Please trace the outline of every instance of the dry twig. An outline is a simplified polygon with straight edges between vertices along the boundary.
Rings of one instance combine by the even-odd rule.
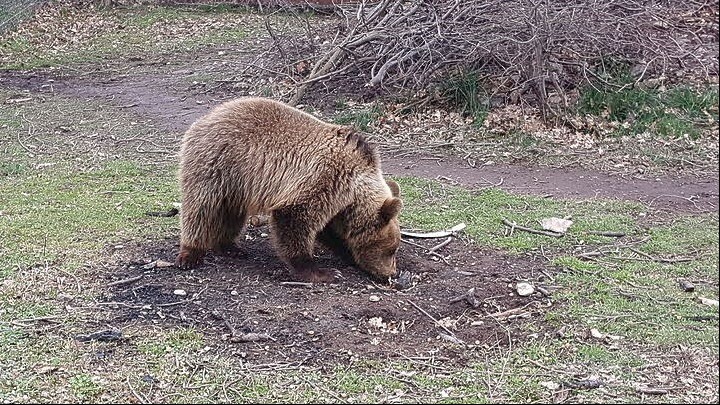
[[[297,87],[291,103],[296,105],[311,84],[361,77],[367,87],[413,90],[425,101],[428,86],[458,72],[475,72],[478,77],[497,77],[492,90],[493,97],[502,96],[510,103],[529,101],[540,107],[545,116],[555,114],[552,104],[568,105],[567,91],[588,83],[619,90],[661,73],[679,63],[708,77],[718,71],[717,48],[713,43],[718,31],[712,27],[708,10],[717,9],[718,0],[681,2],[626,0],[609,0],[591,3],[578,0],[550,0],[539,2],[533,0],[485,1],[453,0],[421,1],[382,0],[377,2],[361,1],[337,6],[346,19],[327,50],[318,57],[308,75]],[[617,84],[605,79],[613,60],[626,61],[635,75],[633,84]],[[302,62],[308,60],[305,54],[300,57]]]
[[[554,237],[558,238],[563,236],[565,234],[550,231],[540,230],[533,229],[518,225],[514,222],[511,222],[503,217],[502,222],[511,229],[510,234],[512,235],[513,230],[516,229],[527,232],[547,236]]]
[[[442,324],[430,314],[412,301],[408,299],[407,302],[409,303],[419,311],[426,316],[432,320],[436,325],[441,327],[444,330],[451,336],[455,338],[456,338],[454,333]]]

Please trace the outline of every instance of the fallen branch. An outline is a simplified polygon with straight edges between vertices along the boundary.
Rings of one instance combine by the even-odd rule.
[[[548,231],[542,230],[538,230],[518,225],[514,222],[511,222],[503,217],[502,221],[505,225],[511,228],[511,236],[514,229],[516,229],[530,233],[559,238],[561,237],[565,234]]]
[[[284,282],[280,282],[280,285],[295,286],[312,287],[314,283],[306,282],[305,282],[285,281]]]
[[[603,236],[610,237],[616,237],[618,238],[626,236],[624,232],[606,231],[597,231],[589,230],[591,231],[586,231],[587,234]]]
[[[54,319],[59,318],[59,316],[46,316],[40,317],[23,319],[11,321],[10,320],[9,324],[16,326],[25,328],[30,326],[29,323],[40,322],[45,322],[58,324],[62,322]]]
[[[486,316],[499,320],[506,319],[512,316],[516,316],[521,314],[525,312],[524,310],[529,306],[534,304],[537,305],[537,301],[533,301],[521,307],[509,309],[504,311],[492,313]]]
[[[433,247],[429,249],[429,252],[435,252],[440,249],[446,246],[450,243],[451,243],[453,239],[452,237],[453,236],[449,237],[444,241]]]
[[[634,388],[638,393],[652,395],[664,395],[669,393],[669,390],[664,388],[639,387]]]
[[[128,374],[126,381],[128,387],[135,397],[141,404],[146,404],[150,402],[143,396],[138,393],[133,387],[130,382],[130,375]]]
[[[477,298],[475,294],[475,287],[469,289],[466,293],[450,300],[450,303],[455,303],[461,301],[465,301],[474,308],[478,308],[481,304],[481,302]]]
[[[658,258],[641,251],[637,249],[630,247],[629,249],[633,252],[640,255],[645,257],[649,260],[661,263],[672,263],[689,262],[695,259],[691,258],[678,258],[674,259]]]
[[[438,238],[445,237],[453,235],[462,230],[466,227],[466,224],[460,223],[447,230],[425,233],[418,233],[405,231],[401,231],[401,235],[416,238]]]
[[[449,264],[444,256],[441,255],[436,252],[432,252],[423,246],[414,242],[405,239],[401,239],[401,242],[403,242],[422,249],[428,251],[428,254],[432,255],[439,258],[444,262],[447,264]]]
[[[210,313],[218,319],[222,320],[228,329],[230,333],[230,337],[235,337],[236,333],[234,328],[227,318],[218,310],[214,310]]]
[[[148,216],[163,217],[171,217],[177,215],[180,211],[176,208],[171,208],[171,209],[165,212],[146,212],[147,217]]]
[[[184,304],[187,303],[197,300],[197,298],[208,288],[203,289],[197,293],[193,294],[192,298],[191,298],[184,300],[175,302],[160,304],[153,304],[157,307],[167,307]]]
[[[276,341],[276,340],[267,334],[263,333],[254,333],[245,333],[238,335],[231,336],[229,340],[230,342],[237,343],[252,342],[269,340]]]
[[[456,338],[454,333],[442,324],[430,314],[423,309],[417,305],[412,301],[408,299],[407,302],[409,303],[423,314],[432,320],[436,325],[440,327],[444,330],[451,336],[454,338]],[[461,343],[462,341],[458,339]]]
[[[493,0],[478,2],[454,0],[418,1],[365,1],[338,2],[337,8],[345,20],[328,46],[321,50],[303,84],[297,84],[291,103],[296,105],[311,84],[323,81],[345,84],[345,78],[362,79],[368,87],[406,90],[412,93],[433,93],[430,89],[440,80],[461,72],[471,72],[480,77],[498,77],[491,94],[505,97],[512,103],[530,102],[538,105],[545,112],[552,112],[554,104],[561,102],[567,107],[567,91],[585,85],[617,90],[642,83],[645,79],[667,70],[676,63],[703,73],[707,79],[718,71],[717,58],[711,58],[713,46],[700,38],[716,34],[708,8],[717,6],[717,0],[709,2],[655,2],[651,8],[638,0],[609,0],[588,5],[583,2],[518,0],[504,1]],[[617,84],[605,79],[605,58],[608,54],[625,61],[634,69],[634,81],[626,84]],[[297,60],[307,64],[308,52],[301,52],[308,46],[317,47],[312,35],[287,35],[297,41]],[[281,46],[282,37],[269,29],[279,56],[286,61],[289,57],[290,46]],[[556,93],[559,100],[551,101],[550,93]]]
[[[587,252],[577,255],[577,257],[583,259],[588,260],[597,261],[597,257],[602,256],[603,252],[598,251],[594,251],[592,252]]]

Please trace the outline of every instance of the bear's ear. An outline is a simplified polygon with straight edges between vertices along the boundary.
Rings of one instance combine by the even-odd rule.
[[[390,189],[393,197],[400,197],[400,188],[399,186],[395,181],[391,180],[386,180],[386,182]]]
[[[393,197],[385,200],[385,201],[380,209],[380,220],[383,225],[387,223],[398,215],[402,207],[402,202],[399,198]]]

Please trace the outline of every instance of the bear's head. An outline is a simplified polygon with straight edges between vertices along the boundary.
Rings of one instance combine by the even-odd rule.
[[[402,202],[399,196],[399,186],[393,180],[388,180],[387,184],[392,192],[392,197],[387,198],[375,213],[370,225],[355,237],[348,240],[354,261],[360,268],[376,277],[384,279],[395,275],[397,271],[396,262],[396,254],[401,242],[401,237],[398,216],[402,208]]]

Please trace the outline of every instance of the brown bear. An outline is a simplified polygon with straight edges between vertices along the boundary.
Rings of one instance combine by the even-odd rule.
[[[179,175],[182,198],[180,251],[176,260],[177,267],[188,268],[199,263],[208,250],[220,251],[233,248],[235,238],[243,229],[249,215],[269,214],[273,244],[278,254],[291,268],[296,279],[313,282],[331,281],[334,276],[326,269],[319,269],[312,257],[316,239],[373,276],[386,279],[396,274],[395,254],[401,242],[398,215],[402,206],[398,185],[391,180],[385,181],[377,152],[362,136],[350,127],[328,123],[298,109],[270,99],[246,97],[224,103],[193,123],[184,135],[181,146]]]

